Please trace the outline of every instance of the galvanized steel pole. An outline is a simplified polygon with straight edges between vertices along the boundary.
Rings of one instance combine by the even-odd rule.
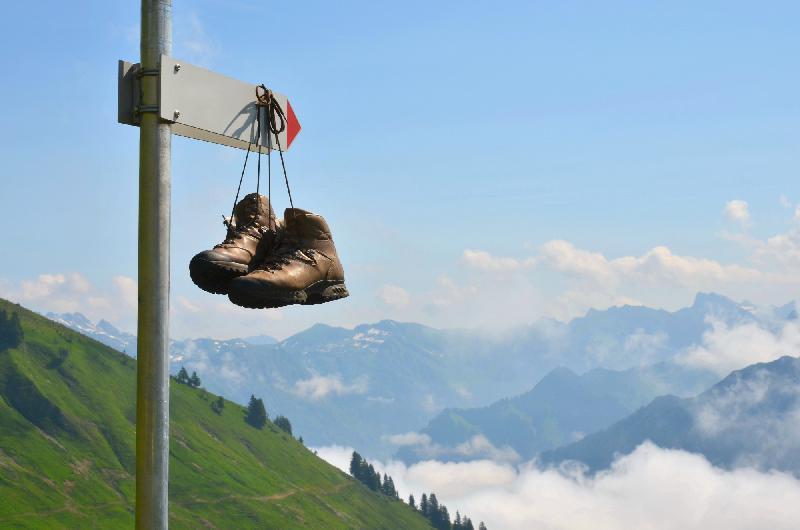
[[[169,319],[170,227],[170,177],[171,135],[170,124],[160,122],[158,110],[160,56],[171,54],[171,0],[142,0],[141,15],[141,63],[139,191],[138,304],[136,469],[136,528],[140,530],[165,530],[168,526],[169,393]]]

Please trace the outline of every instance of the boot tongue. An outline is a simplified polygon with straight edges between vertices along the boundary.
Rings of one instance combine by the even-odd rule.
[[[304,225],[306,221],[305,217],[310,214],[310,212],[297,208],[286,208],[284,212],[284,221],[287,227],[295,228],[299,228]]]
[[[274,229],[275,227],[275,216],[270,206],[268,198],[255,193],[251,193],[246,196],[235,206],[234,210],[233,221],[235,226],[241,228],[250,225],[254,223]]]
[[[284,219],[287,235],[300,240],[307,240],[330,239],[330,231],[326,222],[322,217],[311,212],[297,208],[286,208],[284,215]]]

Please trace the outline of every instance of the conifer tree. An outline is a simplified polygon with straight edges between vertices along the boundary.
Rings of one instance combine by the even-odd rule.
[[[197,371],[193,371],[191,376],[189,379],[188,383],[190,387],[195,388],[199,388],[201,385],[201,381],[196,372]]]
[[[431,493],[428,498],[429,510],[429,514],[435,518],[439,510],[439,505],[438,500],[435,493]]]
[[[449,513],[445,505],[441,505],[439,511],[439,516],[437,522],[438,526],[435,527],[441,530],[450,530],[451,526]]]
[[[359,463],[358,478],[365,486],[370,487],[371,479],[369,466],[367,461],[362,458]]]
[[[18,312],[14,312],[11,317],[10,320],[11,339],[14,346],[19,345],[24,336]]]
[[[408,500],[408,505],[412,508],[416,510],[417,508],[414,496],[412,495],[414,494],[410,494]]]
[[[13,312],[9,317],[5,309],[0,312],[0,351],[9,348],[13,348],[17,346],[22,342],[23,334],[18,312]]]
[[[462,522],[463,529],[466,530],[475,530],[472,522],[469,518],[465,518]]]
[[[350,474],[355,478],[361,481],[362,458],[358,452],[353,451],[350,463]]]
[[[371,490],[376,491],[380,491],[381,483],[380,474],[375,471],[373,465],[369,463],[368,468],[368,472],[367,476],[369,480],[369,484],[368,485]]]
[[[280,415],[274,419],[274,423],[277,427],[292,436],[292,429],[290,421],[284,416]]]
[[[484,522],[482,520],[479,525],[479,530],[488,530]]]
[[[419,510],[421,514],[427,518],[429,513],[429,504],[428,500],[427,495],[423,492],[420,503]]]
[[[176,378],[176,382],[182,384],[188,384],[189,382],[189,377],[188,373],[185,368],[185,367],[182,366],[178,373],[177,377]]]
[[[259,429],[263,428],[268,418],[264,404],[262,399],[258,398],[258,399],[253,395],[251,395],[246,414],[245,421],[252,426]]]
[[[304,441],[302,436],[299,436],[298,441],[303,445],[304,445]]]
[[[223,409],[224,409],[224,400],[220,395],[217,399],[212,402],[211,407],[214,412],[218,414],[221,414]]]

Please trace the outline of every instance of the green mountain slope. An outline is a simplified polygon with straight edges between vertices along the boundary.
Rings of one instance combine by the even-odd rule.
[[[133,526],[135,407],[135,360],[6,301],[0,300],[0,310],[19,315],[24,336],[20,343],[10,347],[0,336],[0,528],[129,528]],[[173,383],[171,393],[170,523],[172,528],[379,529],[430,529],[426,521],[404,503],[376,494],[321,459],[270,423],[261,431],[243,423],[244,408],[227,401],[220,415],[210,408],[215,395]]]

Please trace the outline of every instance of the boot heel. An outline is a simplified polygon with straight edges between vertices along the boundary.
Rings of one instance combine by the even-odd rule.
[[[348,297],[349,293],[343,281],[332,281],[324,280],[306,289],[307,296],[306,300],[301,304],[306,305],[313,305],[320,304],[342,298]]]

